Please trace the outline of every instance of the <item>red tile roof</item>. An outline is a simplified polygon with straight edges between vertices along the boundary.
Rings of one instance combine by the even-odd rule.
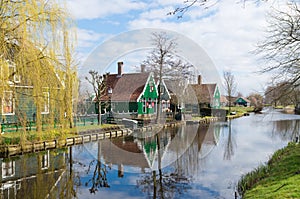
[[[107,89],[112,88],[111,100],[114,101],[136,101],[140,95],[143,91],[144,87],[147,82],[150,73],[129,73],[125,74],[121,74],[123,75],[119,76],[116,74],[109,74],[107,81]],[[109,99],[109,96],[107,92],[105,93],[107,94],[100,99],[104,101]]]
[[[211,103],[213,99],[215,90],[216,88],[216,84],[191,84],[188,86],[191,86],[194,91],[197,98],[198,102],[203,103]]]

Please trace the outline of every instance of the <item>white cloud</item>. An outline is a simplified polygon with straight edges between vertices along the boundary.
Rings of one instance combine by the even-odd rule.
[[[85,48],[90,47],[88,48],[94,47],[95,43],[95,42],[99,41],[100,38],[105,36],[104,34],[98,33],[91,30],[83,29],[77,29],[78,46],[81,48]]]
[[[239,84],[238,88],[242,93],[246,95],[254,90],[261,90],[262,85],[268,82],[269,75],[258,76],[255,72],[259,70],[259,63],[256,56],[250,52],[255,49],[256,44],[263,39],[264,31],[267,25],[265,17],[272,7],[278,7],[283,5],[281,1],[271,0],[261,3],[259,6],[254,3],[246,3],[245,7],[236,0],[221,1],[207,9],[195,6],[185,13],[182,19],[177,20],[175,16],[167,16],[167,13],[171,11],[178,5],[183,5],[181,0],[159,0],[146,2],[142,2],[130,0],[115,0],[109,1],[87,0],[83,1],[79,0],[68,0],[68,5],[72,14],[78,19],[90,19],[101,20],[105,17],[106,20],[116,24],[124,23],[124,18],[127,18],[124,27],[128,28],[121,31],[144,28],[155,28],[172,30],[184,35],[191,39],[204,49],[215,64],[221,76],[223,70],[232,70],[237,77]],[[78,36],[80,48],[91,50],[105,38],[101,33],[103,29],[108,30],[111,26],[118,27],[115,25],[107,24],[103,27],[95,28],[93,32],[87,29],[79,29]],[[137,11],[129,13],[133,16],[129,22],[128,13],[131,11]],[[119,14],[120,18],[116,18],[115,14]],[[122,46],[122,44],[117,44],[113,46]],[[142,40],[136,40],[137,43]],[[192,48],[191,52],[195,53]]]
[[[68,0],[67,5],[72,15],[77,19],[93,19],[102,18],[110,15],[117,14],[123,14],[129,12],[130,10],[134,10],[143,8],[146,4],[141,2],[130,0],[112,0],[108,1],[90,0]]]
[[[167,21],[165,18],[152,17],[151,12],[160,13],[167,13],[165,9],[158,9],[143,13],[140,17],[129,22],[129,27],[133,29],[140,28],[162,28],[176,31],[189,37],[200,45],[208,54],[212,59],[219,70],[221,75],[223,70],[231,69],[236,75],[240,75],[238,78],[240,82],[248,82],[242,83],[237,87],[246,95],[253,90],[261,90],[261,86],[267,82],[266,78],[256,76],[255,79],[245,75],[241,75],[237,72],[245,72],[251,75],[259,70],[258,66],[257,57],[252,52],[255,48],[256,44],[263,39],[264,30],[267,24],[265,18],[266,14],[270,11],[271,6],[275,4],[271,2],[266,2],[259,6],[252,4],[246,4],[246,7],[236,3],[236,1],[222,1],[206,10],[202,8],[195,7],[182,16],[188,19]]]

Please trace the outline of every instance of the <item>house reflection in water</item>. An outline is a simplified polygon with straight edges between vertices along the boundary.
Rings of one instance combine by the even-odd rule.
[[[124,172],[124,166],[128,166],[133,167],[140,168],[142,173],[144,173],[146,169],[153,169],[153,165],[157,155],[158,151],[157,145],[157,141],[155,136],[142,139],[135,138],[131,136],[124,138],[120,138],[112,140],[103,140],[101,143],[101,155],[105,162],[105,164],[109,164],[118,165],[118,176],[123,178]],[[160,132],[160,138],[162,149],[166,147],[171,139],[171,137],[169,134],[169,130],[165,132]]]
[[[156,134],[146,133],[151,136],[144,138],[139,138],[131,136],[109,140],[100,140],[96,145],[92,145],[96,150],[98,155],[97,159],[102,161],[105,165],[114,165],[118,167],[118,177],[124,177],[125,169],[130,169],[146,175],[152,174],[152,171],[159,170],[161,175],[172,176],[167,173],[174,169],[177,170],[172,172],[184,177],[197,170],[204,157],[211,151],[217,143],[221,128],[213,124],[209,126],[184,125],[174,128],[167,128]],[[76,163],[72,157],[72,148],[64,149],[28,154],[7,158],[0,158],[1,173],[0,198],[72,198],[76,197],[76,187],[82,185],[78,184],[75,178],[80,176],[76,166],[73,173],[73,162]],[[170,169],[164,170],[161,174],[161,169],[170,165]]]
[[[154,170],[159,169],[158,161],[161,160],[160,165],[162,168],[176,161],[181,161],[186,163],[186,168],[191,167],[197,167],[198,164],[194,165],[190,161],[192,157],[194,163],[198,162],[211,151],[218,142],[220,131],[220,126],[213,124],[209,126],[189,125],[185,125],[175,128],[167,128],[158,133],[146,138],[136,138],[132,136],[128,137],[111,140],[105,140],[101,141],[101,155],[105,164],[112,165],[118,165],[118,176],[123,178],[124,172],[124,168],[125,166],[140,168],[142,174],[147,170]],[[159,140],[159,148],[158,150],[158,138]],[[147,132],[147,134],[151,134],[151,132]]]
[[[4,158],[0,158],[1,174],[1,183],[0,192],[1,198],[44,198],[49,195],[52,190],[56,187],[57,183],[64,174],[66,170],[66,157],[64,151],[47,151],[33,154],[29,154],[16,157]]]

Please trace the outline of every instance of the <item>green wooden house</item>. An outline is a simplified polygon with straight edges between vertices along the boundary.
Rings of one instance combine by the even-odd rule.
[[[0,57],[0,110],[1,132],[4,132],[14,126],[14,131],[20,127],[29,126],[35,126],[45,124],[54,123],[54,119],[57,122],[64,117],[65,110],[66,106],[62,106],[64,100],[65,92],[64,82],[59,78],[59,74],[64,74],[60,71],[57,71],[57,68],[46,58],[41,58],[33,61],[29,61],[25,58],[21,61],[14,63],[14,57]],[[18,52],[18,46],[13,46],[14,52]],[[36,66],[37,64],[41,66],[37,70]],[[37,53],[42,54],[38,50]]]
[[[237,98],[236,99],[234,103],[236,103],[234,104],[240,106],[249,107],[251,102],[249,102],[251,101],[243,97],[239,97]]]
[[[153,74],[152,72],[134,73],[123,73],[123,62],[118,62],[118,74],[109,74],[107,78],[107,89],[105,95],[101,99],[102,102],[106,102],[110,105],[107,106],[109,111],[115,114],[121,115],[123,114],[126,118],[126,114],[133,115],[140,117],[147,117],[151,115],[156,113],[157,109],[157,103],[158,93]]]
[[[202,81],[201,75],[199,75],[198,78],[198,84],[191,84],[189,85],[192,89],[193,90],[195,95],[197,98],[200,108],[208,108],[219,109],[221,106],[221,97],[219,89],[216,83],[208,84],[203,84]]]

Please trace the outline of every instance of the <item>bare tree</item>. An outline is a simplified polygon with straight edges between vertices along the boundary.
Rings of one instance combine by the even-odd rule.
[[[246,98],[250,100],[250,105],[253,106],[258,109],[263,107],[263,96],[261,94],[257,93],[252,93]]]
[[[231,111],[232,101],[233,95],[234,95],[236,91],[236,87],[237,85],[235,81],[234,74],[233,76],[232,72],[228,71],[224,71],[223,73],[224,83],[225,90],[228,97],[229,109],[229,114]]]
[[[185,0],[182,5],[177,6],[174,10],[166,14],[170,15],[174,15],[177,16],[178,19],[182,18],[185,13],[190,9],[193,7],[197,6],[202,8],[207,9],[216,5],[219,1],[220,0]],[[266,1],[268,0],[238,0],[240,1],[236,1],[236,3],[241,3],[245,8],[245,3],[248,1],[255,3]]]
[[[274,86],[269,86],[266,90],[265,95],[265,99],[266,103],[274,105],[275,107],[279,105],[285,106],[290,105],[295,105],[295,107],[300,100],[300,90],[296,88],[288,82],[281,82],[279,83],[278,83]]]
[[[87,76],[86,79],[92,86],[95,94],[95,102],[98,106],[98,125],[101,125],[101,110],[102,106],[101,97],[105,95],[106,89],[106,83],[108,75],[108,73],[104,75],[99,75],[97,71],[91,70],[90,72],[89,70],[90,78],[91,78],[90,80]]]
[[[176,83],[177,86],[181,85],[181,91],[184,91],[187,80],[192,79],[192,71],[193,65],[189,64],[190,63],[184,61],[179,57],[175,55],[176,51],[177,44],[176,39],[169,37],[164,31],[159,33],[153,33],[152,38],[151,38],[154,48],[147,57],[143,63],[146,71],[152,71],[156,79],[161,83],[163,79],[171,80]],[[160,122],[162,108],[161,105],[161,87],[159,87],[158,96],[158,100],[157,119],[156,117],[157,122]]]
[[[266,32],[267,34],[266,38],[258,46],[257,53],[261,55],[266,62],[266,66],[264,66],[261,72],[266,73],[273,73],[274,75],[273,79],[277,80],[275,83],[275,85],[279,83],[285,82],[284,89],[281,89],[281,95],[276,97],[283,97],[289,94],[293,90],[299,90],[300,82],[300,69],[299,65],[300,57],[300,33],[299,35],[300,27],[300,11],[298,7],[298,3],[295,2],[288,4],[288,10],[281,11],[279,10],[274,10],[270,15],[268,28]],[[290,89],[289,90],[286,86],[289,85]]]
[[[162,33],[153,33],[151,38],[154,48],[152,52],[149,55],[144,63],[147,66],[151,68],[151,71],[153,71],[156,78],[158,78],[158,79],[161,84],[163,77],[164,73],[170,65],[170,61],[172,60],[173,55],[175,52],[177,44],[175,40],[171,38],[165,33],[161,32]],[[158,96],[158,103],[157,116],[156,120],[159,124],[161,116],[161,87],[159,87]]]

